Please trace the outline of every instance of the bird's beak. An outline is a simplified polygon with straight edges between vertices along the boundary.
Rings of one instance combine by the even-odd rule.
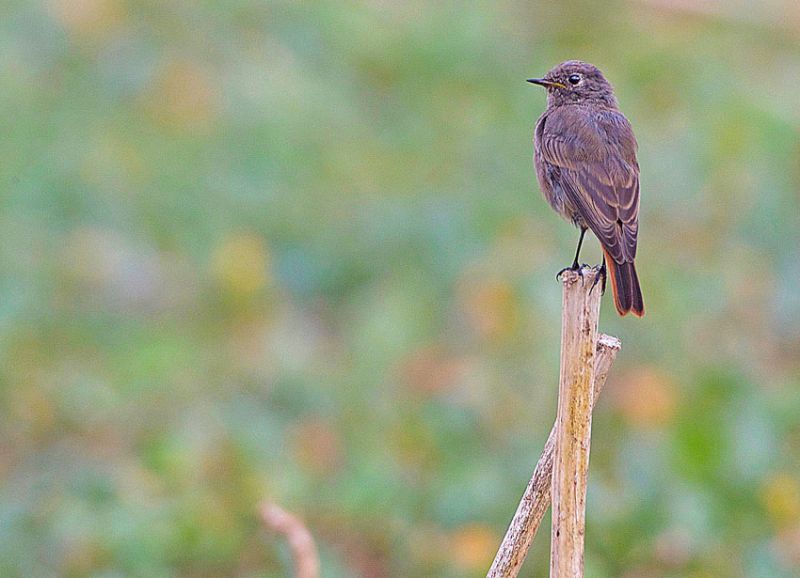
[[[556,87],[563,88],[567,88],[563,83],[547,80],[543,78],[530,78],[532,79],[527,79],[527,83],[528,82],[542,86],[546,88]]]

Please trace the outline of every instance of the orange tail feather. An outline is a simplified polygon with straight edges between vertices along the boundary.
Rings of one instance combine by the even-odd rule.
[[[644,305],[638,278],[635,267],[633,262],[617,263],[604,248],[608,277],[611,281],[615,305],[619,314],[623,316],[630,312],[639,317],[644,316]]]

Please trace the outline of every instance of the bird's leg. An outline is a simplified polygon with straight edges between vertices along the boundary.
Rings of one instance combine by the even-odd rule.
[[[575,271],[580,271],[581,267],[579,263],[579,256],[583,240],[587,229],[585,227],[581,227],[581,232],[574,260],[572,265],[561,270],[560,270],[556,276],[556,279],[559,279],[562,274],[566,271],[570,270]]]
[[[591,289],[602,279],[601,286],[601,295],[604,295],[606,287],[607,272],[605,258],[605,254],[603,254],[603,258],[601,266],[599,268]]]
[[[579,261],[579,256],[583,240],[587,229],[582,226],[581,233],[579,239],[574,260],[572,266],[572,270],[576,270],[580,268]]]

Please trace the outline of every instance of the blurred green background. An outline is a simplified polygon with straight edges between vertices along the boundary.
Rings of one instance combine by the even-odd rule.
[[[531,131],[546,102],[544,92],[524,82],[568,58],[597,63],[611,80],[639,138],[643,188],[638,267],[648,312],[644,319],[618,318],[607,294],[600,328],[624,343],[595,416],[586,537],[587,577],[779,577],[800,575],[800,7],[792,1],[471,2],[184,0],[6,0],[0,10],[0,574],[4,577],[277,577],[291,574],[291,558],[283,540],[260,527],[255,506],[272,500],[303,517],[317,539],[325,577],[484,576],[528,479],[556,413],[561,289],[552,276],[571,260],[578,232],[558,218],[541,198],[531,164]],[[546,529],[538,537],[522,576],[547,576],[549,541]],[[591,239],[584,260],[599,261],[597,242]]]

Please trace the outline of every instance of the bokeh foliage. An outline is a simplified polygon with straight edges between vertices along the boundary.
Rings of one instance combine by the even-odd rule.
[[[290,572],[288,549],[258,525],[256,503],[268,498],[303,516],[319,542],[325,576],[483,576],[554,419],[561,295],[552,274],[570,261],[577,232],[558,219],[539,196],[531,164],[531,134],[545,95],[523,81],[570,57],[593,61],[607,72],[639,137],[643,195],[639,266],[648,314],[644,319],[618,319],[606,297],[601,328],[625,343],[595,417],[587,538],[587,575],[601,577],[780,577],[800,573],[800,14],[792,0],[690,3],[667,0],[548,2],[293,1],[7,0],[0,9],[0,509],[0,576],[17,577],[273,577]],[[524,576],[547,576],[547,530],[538,537]],[[584,258],[600,258],[593,241]]]

